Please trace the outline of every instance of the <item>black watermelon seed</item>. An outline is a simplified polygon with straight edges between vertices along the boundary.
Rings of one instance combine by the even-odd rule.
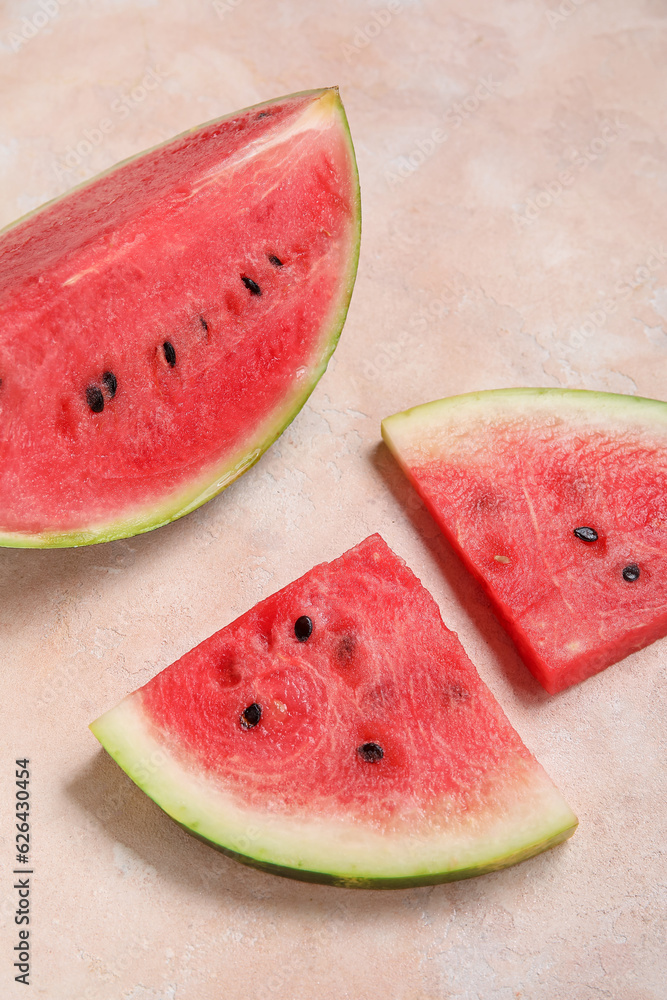
[[[259,722],[261,718],[262,712],[261,706],[257,703],[253,702],[242,712],[240,719],[240,723],[243,729],[250,729],[255,727]]]
[[[261,290],[259,286],[255,281],[248,277],[242,274],[241,279],[247,289],[254,295],[261,295]]]
[[[307,616],[301,616],[296,620],[294,627],[295,636],[299,642],[304,642],[311,636],[313,629],[313,621]]]
[[[202,327],[205,333],[208,333],[209,328],[207,322],[204,317],[200,315],[199,319]]]
[[[357,752],[362,759],[367,762],[377,762],[383,758],[384,752],[382,748],[379,744],[373,742],[369,742],[363,744],[357,748]]]
[[[110,399],[113,399],[117,390],[117,377],[110,371],[106,371],[102,377],[102,382],[107,390]]]
[[[574,535],[579,539],[585,542],[591,543],[598,540],[598,535],[595,529],[587,526],[583,526],[574,529]]]
[[[171,342],[165,341],[163,344],[163,349],[165,358],[168,364],[173,368],[176,363],[176,353],[174,347]]]
[[[277,256],[273,254],[269,254],[268,259],[271,264],[276,267],[282,267],[283,263]]]
[[[628,582],[635,582],[639,578],[640,574],[640,567],[636,564],[629,564],[623,569],[622,574],[623,578]]]
[[[87,386],[86,393],[86,398],[88,406],[93,413],[99,413],[103,411],[104,407],[104,400],[102,392],[99,387],[95,385]]]

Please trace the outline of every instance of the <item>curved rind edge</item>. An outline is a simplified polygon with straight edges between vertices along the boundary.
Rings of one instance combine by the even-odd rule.
[[[577,818],[538,763],[532,761],[536,768],[530,794],[549,802],[550,812],[547,820],[540,814],[539,829],[522,830],[511,846],[490,840],[493,847],[475,864],[462,864],[441,871],[425,870],[424,854],[418,833],[398,842],[399,867],[406,868],[405,855],[414,853],[421,858],[412,870],[390,875],[390,867],[397,865],[397,844],[391,838],[371,831],[373,864],[378,866],[378,854],[384,850],[387,857],[386,870],[365,873],[358,860],[347,859],[349,870],[336,869],[336,840],[327,845],[315,816],[310,839],[302,827],[297,833],[279,828],[277,834],[270,820],[265,842],[255,828],[255,855],[231,846],[233,839],[237,848],[241,846],[238,836],[239,815],[233,817],[226,832],[219,828],[211,832],[211,814],[218,819],[218,803],[211,804],[206,796],[212,788],[200,773],[189,770],[185,762],[160,742],[142,708],[140,690],[124,698],[120,703],[90,724],[90,729],[108,753],[136,784],[169,816],[185,830],[226,855],[252,867],[293,879],[350,888],[405,888],[470,878],[502,869],[534,856],[568,839],[578,826]],[[321,865],[289,865],[258,856],[263,851],[276,849],[291,849],[293,854],[300,849],[305,856],[324,852]],[[258,819],[256,813],[248,812],[240,829],[250,832]],[[437,838],[432,847],[440,846]],[[242,834],[240,840],[250,840]]]
[[[156,510],[154,505],[149,508],[150,514],[140,512],[116,522],[106,522],[98,527],[67,532],[31,534],[0,531],[0,547],[25,548],[57,548],[76,547],[111,541],[148,532],[183,517],[218,495],[258,461],[301,411],[322,376],[337,345],[346,319],[357,274],[361,233],[361,202],[357,162],[347,117],[336,87],[289,94],[279,100],[308,95],[333,93],[334,107],[345,136],[350,160],[350,178],[353,188],[355,213],[349,268],[341,282],[339,302],[332,314],[328,335],[322,337],[323,349],[301,392],[288,399],[282,410],[273,412],[257,436],[237,452],[233,458],[201,479],[199,486],[173,495]],[[171,143],[181,136],[177,136],[125,160],[74,189],[87,185],[146,153]],[[273,100],[252,106],[203,124],[180,134],[185,135],[253,109],[272,105],[277,102]],[[48,206],[60,200],[72,192],[68,191],[1,230],[0,235]]]
[[[295,98],[322,95],[330,91],[338,96],[338,86],[327,88],[318,88],[297,92],[239,109],[191,127],[119,161],[107,169],[96,174],[69,188],[64,192],[41,204],[17,219],[0,228],[0,237],[46,209],[64,200],[77,192],[114,173],[118,170],[147,154],[153,153],[190,134],[234,118],[246,112],[272,106],[280,101],[285,101]]]
[[[176,822],[185,831],[226,856],[248,866],[265,872],[294,880],[327,885],[340,888],[387,890],[415,888],[465,880],[505,869],[553,848],[569,839],[576,830],[578,822],[557,833],[553,837],[490,863],[472,868],[464,868],[443,872],[393,877],[381,877],[345,876],[285,867],[256,859],[233,851],[204,837],[181,823]]]
[[[613,413],[647,413],[651,409],[667,423],[667,402],[645,397],[582,389],[568,389],[552,387],[515,387],[480,391],[444,397],[414,406],[386,417],[381,422],[383,438],[387,441],[392,427],[420,423],[427,424],[452,408],[467,409],[480,404],[490,413],[494,405],[499,410],[521,410],[524,403],[534,408],[536,402],[558,401],[561,405],[584,409],[591,407],[598,417],[602,408]]]

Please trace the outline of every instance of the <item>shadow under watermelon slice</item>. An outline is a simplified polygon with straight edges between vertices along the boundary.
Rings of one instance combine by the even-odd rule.
[[[433,598],[377,534],[333,561],[316,567],[199,645],[90,725],[95,736],[138,786],[186,830],[246,864],[294,878],[351,887],[398,888],[466,878],[506,867],[569,838],[578,822],[555,786],[521,741],[453,634],[445,627]]]
[[[302,407],[326,367],[345,318],[355,278],[360,237],[360,204],[356,163],[345,115],[336,87],[288,96],[208,123],[121,164],[17,222],[0,235],[0,545],[45,547],[89,544],[144,532],[186,514],[220,492],[254,463]]]

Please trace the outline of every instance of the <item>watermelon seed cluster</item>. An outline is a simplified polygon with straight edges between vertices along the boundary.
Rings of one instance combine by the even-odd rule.
[[[103,411],[105,403],[104,393],[98,384],[90,384],[86,390],[86,401],[92,413],[99,413]],[[117,378],[112,372],[108,371],[103,374],[102,379],[103,386],[106,390],[109,400],[114,398],[117,388]],[[162,348],[166,362],[173,369],[176,364],[176,353],[174,345],[169,341],[163,341]],[[260,285],[247,275],[241,275],[242,282],[252,295],[262,295]],[[283,262],[276,254],[267,254],[269,262],[275,267],[283,267]],[[199,319],[204,333],[208,336],[209,326],[204,316],[200,314]]]
[[[598,533],[594,528],[587,526],[582,526],[574,529],[574,535],[579,539],[587,543],[595,543],[598,539]],[[622,572],[623,579],[627,582],[634,582],[640,577],[640,567],[635,563],[626,565]]]
[[[384,757],[384,751],[379,743],[362,743],[356,750],[362,760],[369,764],[375,764]],[[241,714],[240,721],[242,729],[254,729],[262,717],[262,706],[253,701]],[[299,642],[306,642],[313,633],[313,620],[306,615],[302,615],[294,622],[294,634]]]
[[[356,753],[364,761],[370,763],[378,763],[384,756],[384,750],[377,742],[367,742],[357,747]],[[242,713],[239,720],[242,728],[246,731],[257,726],[261,719],[262,713],[262,707],[256,702],[252,702]],[[309,616],[303,615],[296,620],[294,627],[295,638],[300,642],[306,642],[310,637],[313,630],[313,622]],[[456,692],[460,697],[464,697],[464,692],[460,689]]]
[[[99,385],[91,384],[86,389],[86,401],[92,413],[101,413],[104,409],[105,401],[103,392]],[[113,399],[117,390],[117,379],[113,372],[108,371],[103,374],[101,381],[109,399]],[[173,369],[176,364],[176,352],[173,343],[169,341],[163,341],[162,348],[166,362]],[[252,279],[242,274],[242,281],[253,295],[261,295],[261,290],[258,284]],[[202,328],[207,337],[209,333],[209,325],[204,316],[200,314],[199,319]],[[283,267],[282,262],[276,255],[268,254],[268,259],[274,266]]]
[[[253,702],[243,711],[240,717],[240,724],[243,730],[248,730],[255,728],[260,722],[262,715],[262,708],[257,702]],[[384,756],[384,750],[377,742],[367,742],[357,747],[357,753],[362,760],[368,763],[378,763]]]
[[[86,400],[90,410],[94,413],[99,413],[103,411],[105,403],[103,391],[98,384],[91,384],[86,389]],[[114,398],[117,390],[117,379],[113,372],[107,370],[102,376],[101,382],[110,400]]]

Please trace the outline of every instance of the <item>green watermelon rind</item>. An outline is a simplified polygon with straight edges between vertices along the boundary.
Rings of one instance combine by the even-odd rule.
[[[473,559],[465,542],[471,529],[470,513],[462,507],[460,523],[452,510],[445,517],[431,483],[440,477],[443,485],[447,482],[449,469],[468,470],[473,478],[479,466],[488,483],[493,484],[496,441],[501,451],[514,451],[520,456],[523,443],[529,454],[550,454],[549,438],[565,434],[574,440],[616,443],[620,455],[646,451],[657,471],[667,446],[667,402],[644,397],[577,389],[523,387],[481,391],[442,398],[397,413],[382,420],[382,436],[388,448],[464,564],[486,592],[501,623],[507,629],[526,665],[547,691],[553,695],[607,667],[664,634],[664,619],[647,608],[644,617],[609,641],[601,654],[596,648],[577,659],[563,660],[556,669],[553,658],[544,655],[521,619],[517,619],[507,592],[499,594],[477,557]],[[600,449],[607,462],[614,449],[601,444]],[[504,489],[502,470],[499,466],[499,493]],[[428,486],[422,472],[428,468]]]
[[[580,389],[522,387],[479,391],[446,397],[421,404],[384,418],[381,425],[383,439],[402,466],[405,458],[398,450],[412,444],[416,447],[428,448],[428,430],[451,422],[457,428],[464,428],[466,418],[477,421],[487,415],[491,420],[499,413],[521,417],[533,418],[537,412],[548,410],[565,418],[575,414],[588,423],[607,427],[610,420],[615,420],[623,426],[637,426],[654,427],[663,422],[667,425],[667,403],[651,398]]]
[[[300,92],[288,95],[280,100],[330,93],[334,99],[334,113],[338,116],[342,133],[346,140],[350,163],[350,177],[354,205],[353,234],[348,270],[341,279],[339,297],[320,341],[320,349],[314,353],[317,362],[309,368],[281,408],[272,412],[260,429],[223,464],[201,475],[196,483],[170,497],[158,506],[142,507],[133,514],[121,519],[71,531],[45,531],[40,533],[0,532],[0,547],[31,548],[76,547],[110,541],[147,532],[176,520],[193,511],[220,493],[256,463],[300,412],[322,376],[336,347],[346,319],[357,273],[361,232],[361,203],[357,163],[347,118],[336,87]],[[123,161],[27,214],[0,231],[0,236],[57,202],[135,160],[199,129],[234,118],[247,111],[268,107],[277,103],[273,100],[252,106],[200,125]]]
[[[271,814],[240,808],[238,801],[223,793],[185,757],[179,757],[178,749],[169,749],[142,710],[139,691],[134,693],[89,725],[93,733],[114,760],[143,791],[184,830],[228,856],[254,868],[299,880],[352,888],[394,889],[421,886],[475,877],[513,865],[561,843],[573,834],[579,821],[537,761],[517,760],[515,783],[505,781],[501,791],[516,798],[515,813],[493,832],[497,818],[491,814],[486,841],[479,834],[481,814],[472,820],[472,835],[458,837],[458,861],[442,864],[443,855],[442,828],[428,839],[416,829],[397,835],[318,819],[312,815],[284,820]],[[529,817],[523,824],[516,819],[525,814]]]
[[[180,823],[181,828],[228,857],[246,865],[268,873],[300,881],[329,885],[341,888],[353,888],[385,890],[423,887],[473,878],[505,869],[536,856],[564,842],[572,836],[577,826],[577,822],[544,841],[540,841],[510,855],[506,855],[487,864],[441,872],[429,872],[403,876],[346,876],[323,872],[292,868],[263,861],[236,852],[222,845],[213,842]]]

